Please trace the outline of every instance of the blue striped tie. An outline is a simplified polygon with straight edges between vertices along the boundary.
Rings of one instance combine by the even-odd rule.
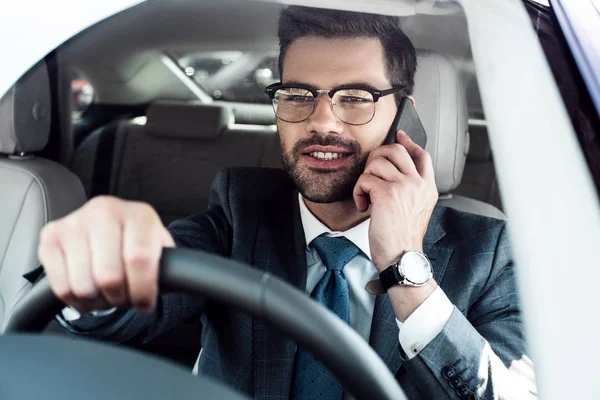
[[[342,270],[346,264],[360,253],[358,247],[344,237],[332,237],[320,236],[313,240],[311,244],[318,253],[327,269],[323,277],[317,284],[311,294],[312,298],[325,306],[347,323],[349,323],[349,288],[344,274]],[[320,362],[300,346],[296,355],[294,371],[294,379],[291,394],[291,398],[295,400],[332,399],[339,400],[343,398],[344,390],[342,385],[336,377]]]

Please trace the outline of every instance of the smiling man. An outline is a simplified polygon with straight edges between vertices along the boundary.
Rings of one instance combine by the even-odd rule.
[[[437,196],[432,163],[428,153],[398,131],[396,144],[383,145],[401,97],[412,94],[416,64],[415,50],[392,17],[290,7],[280,15],[281,82],[266,88],[276,113],[285,171],[254,168],[233,168],[222,171],[214,181],[209,209],[164,227],[155,211],[147,205],[108,197],[97,198],[64,219],[51,223],[43,230],[39,253],[56,296],[82,312],[119,307],[122,311],[111,310],[61,322],[71,331],[115,341],[147,341],[194,314],[203,321],[202,352],[197,365],[199,373],[222,381],[257,399],[341,399],[347,396],[338,380],[312,355],[264,323],[208,300],[204,301],[179,294],[157,296],[158,262],[163,247],[176,246],[206,250],[244,262],[290,281],[353,327],[383,358],[411,399],[467,398],[532,398],[535,390],[528,359],[505,226],[503,222],[436,206]]]

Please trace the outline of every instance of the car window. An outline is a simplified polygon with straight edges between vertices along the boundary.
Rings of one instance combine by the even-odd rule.
[[[188,54],[181,54],[174,56],[181,69],[198,85],[215,99],[228,101],[252,103],[270,103],[263,89],[270,84],[279,81],[278,57],[276,52],[236,52],[225,51],[221,52],[199,52]]]

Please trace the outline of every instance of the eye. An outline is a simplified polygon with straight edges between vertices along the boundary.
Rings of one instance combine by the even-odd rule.
[[[280,101],[288,102],[303,103],[312,103],[313,101],[313,97],[311,96],[299,95],[284,95],[280,96]]]
[[[356,103],[368,103],[372,102],[372,100],[368,98],[356,96],[351,96],[345,95],[347,96],[341,96],[339,101],[345,103],[351,103],[349,104]]]
[[[335,101],[335,104],[338,104],[339,106],[351,108],[362,107],[372,107],[373,103],[372,98],[368,97],[348,95],[338,97]]]

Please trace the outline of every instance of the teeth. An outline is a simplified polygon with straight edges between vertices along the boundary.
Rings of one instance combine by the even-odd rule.
[[[313,152],[309,154],[315,158],[327,160],[330,160],[339,158],[344,157],[344,154],[339,153],[325,152]]]

